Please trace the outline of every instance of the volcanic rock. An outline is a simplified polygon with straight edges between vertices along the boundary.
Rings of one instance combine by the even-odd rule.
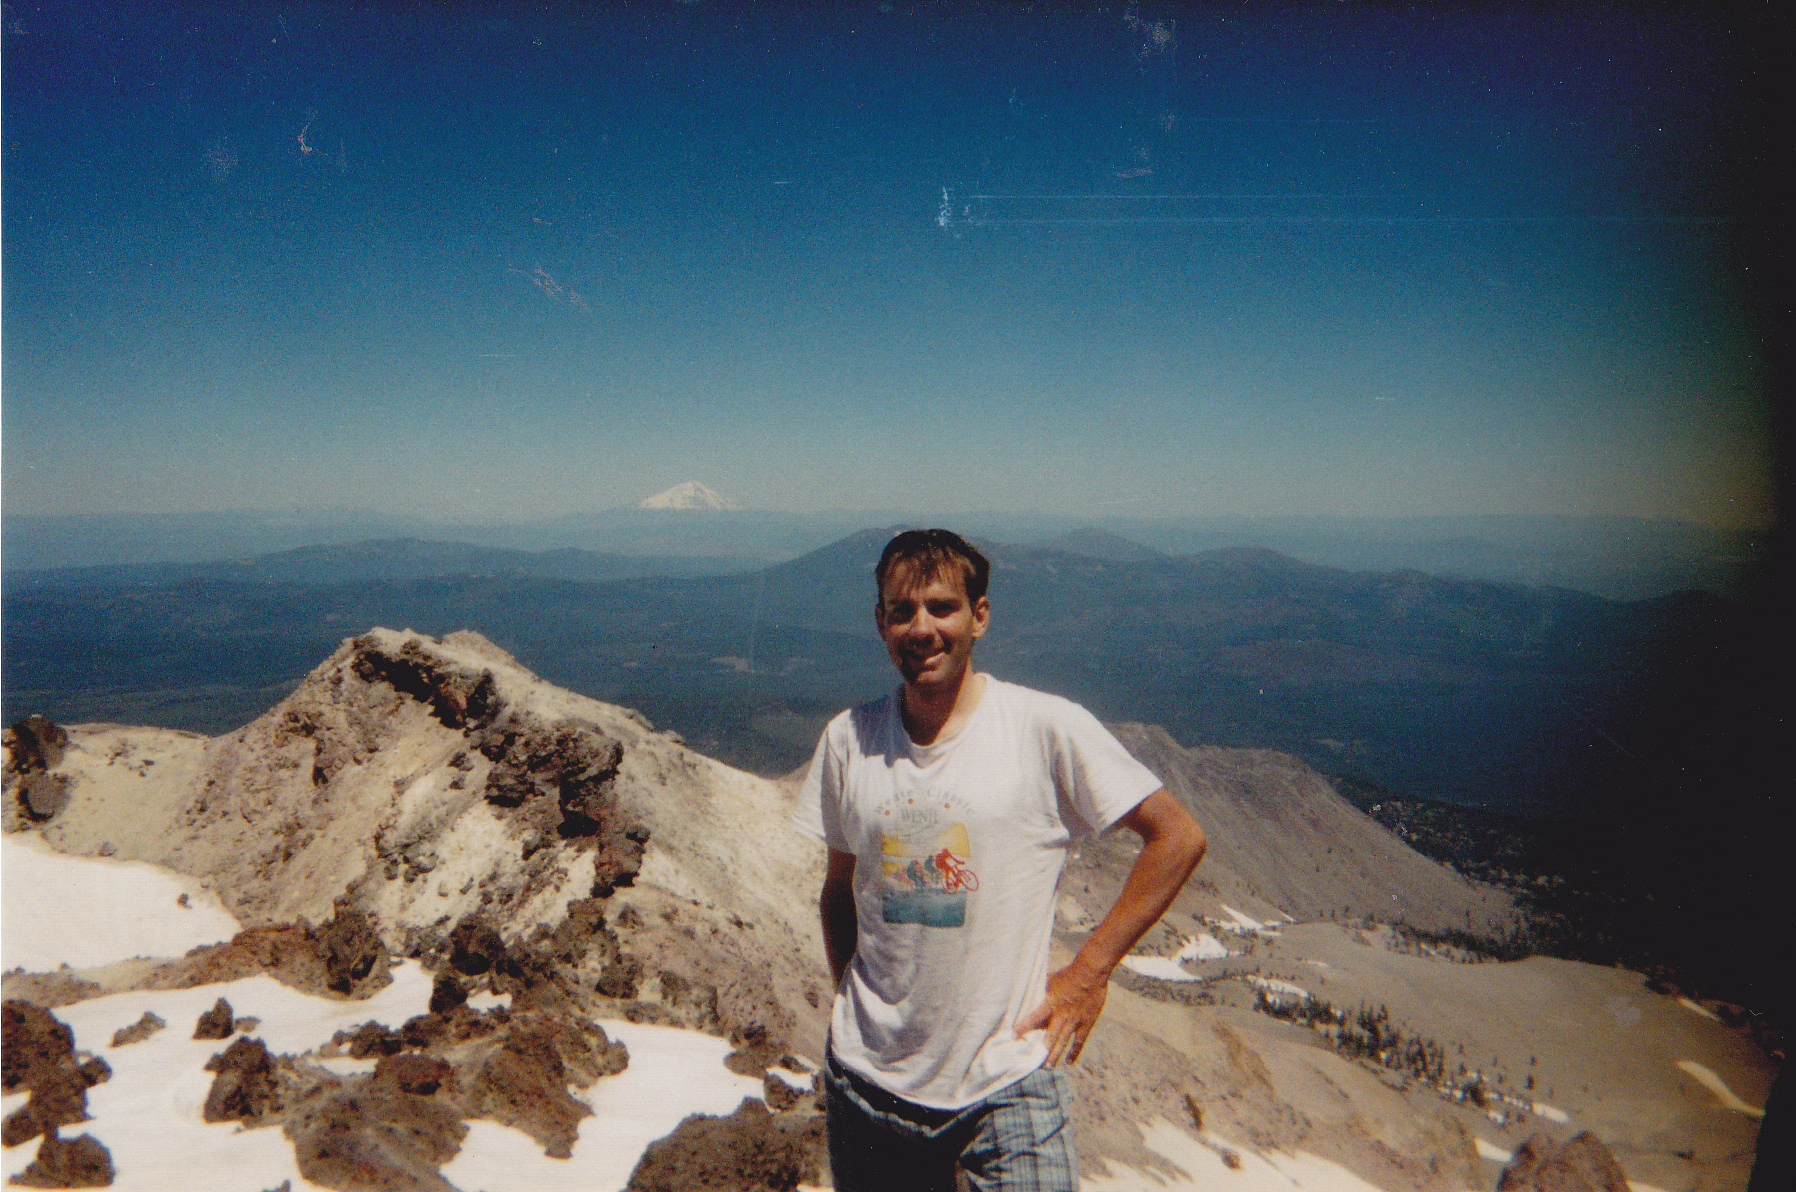
[[[234,1021],[232,1009],[225,999],[219,997],[212,1008],[201,1014],[197,1021],[192,1038],[196,1040],[220,1040],[228,1038],[234,1033]]]
[[[25,1000],[7,999],[3,1009],[3,1039],[0,1043],[0,1058],[5,1092],[29,1090],[28,1103],[7,1117],[0,1129],[6,1147],[13,1147],[41,1134],[52,1138],[58,1127],[87,1120],[86,1089],[110,1073],[104,1065],[86,1072],[74,1051],[72,1031],[47,1011]]]
[[[350,996],[363,996],[390,983],[391,978],[387,971],[391,957],[367,916],[359,910],[345,905],[339,905],[332,917],[310,934],[321,952],[325,968],[325,985],[333,992]]]
[[[730,1031],[730,1039],[735,1048],[725,1060],[725,1068],[740,1075],[760,1076],[771,1066],[777,1063],[785,1052],[781,1041],[773,1037],[763,1024],[751,1023]]]
[[[225,943],[196,948],[179,961],[162,966],[153,988],[181,988],[226,981],[264,973],[304,993],[364,998],[391,983],[391,954],[365,914],[355,909],[340,905],[334,915],[316,928],[302,922],[247,928]]]
[[[396,1054],[403,1048],[402,1036],[379,1023],[370,1021],[362,1024],[352,1032],[338,1032],[333,1038],[334,1043],[347,1044],[348,1053],[352,1058],[363,1059]]]
[[[478,976],[491,971],[506,955],[505,945],[497,930],[487,921],[477,918],[469,918],[458,924],[450,933],[449,940],[452,950],[449,963],[456,972],[469,976]]]
[[[670,1136],[650,1144],[630,1178],[626,1192],[792,1192],[799,1184],[817,1184],[825,1164],[824,1118],[820,1115],[798,1117],[772,1114],[759,1102],[748,1098],[729,1118],[691,1114]]]
[[[441,1088],[453,1094],[460,1089],[453,1066],[441,1059],[419,1055],[406,1054],[386,1056],[378,1060],[372,1079],[376,1085],[393,1088],[412,1095],[431,1096]]]
[[[300,1173],[310,1182],[345,1192],[457,1192],[437,1169],[457,1153],[468,1130],[453,1107],[430,1097],[409,1094],[387,1084],[370,1080],[342,1089],[320,1093],[292,1110],[283,1125],[284,1131],[293,1142]]]
[[[624,1070],[629,1056],[622,1044],[612,1042],[596,1023],[538,1012],[518,1014],[499,1033],[453,1055],[465,1090],[461,1100],[469,1116],[483,1117],[526,1132],[536,1139],[551,1157],[569,1157],[580,1120],[592,1111],[568,1093],[568,1084],[590,1085],[597,1078]]]
[[[7,728],[2,742],[6,754],[5,765],[15,773],[41,772],[53,769],[61,764],[68,741],[68,736],[65,730],[40,714],[34,714]]]
[[[402,693],[429,705],[439,722],[448,728],[483,727],[497,714],[500,706],[491,670],[475,672],[449,665],[414,641],[404,641],[395,649],[382,649],[371,644],[356,653],[353,665],[356,675],[366,680],[383,682]]]
[[[1532,1134],[1514,1154],[1499,1179],[1497,1192],[1630,1192],[1630,1186],[1624,1171],[1608,1148],[1591,1131],[1584,1131],[1561,1145],[1542,1133]]]
[[[12,1182],[22,1186],[48,1188],[108,1187],[113,1181],[115,1173],[108,1149],[90,1134],[84,1134],[72,1140],[64,1140],[52,1135],[44,1138],[32,1163],[21,1173],[13,1178]]]
[[[8,999],[3,1006],[3,1045],[0,1049],[0,1076],[5,1092],[12,1092],[22,1087],[34,1087],[47,1071],[73,1065],[73,1035],[70,1028],[41,1007],[19,999]]]
[[[770,1068],[762,1074],[763,1084],[763,1100],[769,1109],[776,1112],[785,1112],[795,1108],[806,1095],[806,1091],[783,1079],[775,1073],[774,1068]]]
[[[7,728],[1,740],[5,756],[0,771],[4,774],[6,830],[10,831],[29,823],[49,821],[64,808],[68,799],[68,779],[62,774],[50,773],[62,763],[68,740],[66,731],[41,715],[33,715]]]
[[[429,1012],[436,1014],[450,1010],[465,1004],[469,995],[466,986],[451,973],[438,974],[433,984],[432,992],[427,1005]]]
[[[203,1108],[203,1118],[208,1122],[235,1121],[253,1123],[279,1106],[274,1063],[264,1043],[259,1039],[237,1038],[226,1051],[216,1054],[207,1061],[205,1069],[217,1073]]]
[[[156,1032],[167,1027],[166,1021],[153,1012],[145,1011],[141,1018],[135,1023],[114,1032],[110,1045],[115,1048],[144,1041]]]

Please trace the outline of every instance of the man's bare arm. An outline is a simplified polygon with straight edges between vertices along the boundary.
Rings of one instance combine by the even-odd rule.
[[[1143,837],[1143,847],[1114,905],[1082,945],[1071,964],[1049,975],[1046,1001],[1018,1023],[1017,1034],[1046,1027],[1050,1066],[1076,1061],[1105,1004],[1110,973],[1171,904],[1203,856],[1207,845],[1202,829],[1181,804],[1162,787],[1118,821]]]
[[[828,867],[819,900],[820,915],[826,953],[832,974],[834,988],[839,989],[858,942],[858,928],[853,890],[853,880],[856,864],[855,854],[832,849],[828,852]]]

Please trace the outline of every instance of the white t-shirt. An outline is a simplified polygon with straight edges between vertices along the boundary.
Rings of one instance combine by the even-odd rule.
[[[1071,840],[1104,830],[1163,784],[1077,703],[987,677],[985,692],[967,722],[952,737],[924,747],[912,742],[902,723],[899,691],[842,713],[828,723],[791,818],[796,827],[857,858],[854,882],[858,946],[832,1010],[831,1047],[841,1064],[899,1097],[934,1108],[959,1109],[1029,1074],[1047,1059],[1044,1031],[1017,1038],[1014,1024],[1044,1001],[1056,886]]]

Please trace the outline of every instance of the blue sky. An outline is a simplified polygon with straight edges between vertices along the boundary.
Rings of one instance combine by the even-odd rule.
[[[692,478],[754,507],[1210,514],[1618,513],[1758,528],[1774,519],[1775,437],[1763,301],[1764,27],[1680,6],[1297,6],[1014,4],[757,5],[703,1],[628,5],[7,5],[4,38],[4,503],[9,514],[349,505],[458,520],[523,518],[624,504]]]

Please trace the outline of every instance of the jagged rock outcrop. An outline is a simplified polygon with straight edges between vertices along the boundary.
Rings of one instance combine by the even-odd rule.
[[[202,1110],[202,1117],[209,1122],[234,1121],[254,1123],[275,1108],[278,1103],[274,1063],[264,1043],[260,1039],[238,1038],[224,1052],[214,1055],[205,1065],[206,1070],[217,1073]],[[213,1035],[201,1036],[196,1032],[196,1037],[217,1038]]]
[[[368,940],[446,971],[458,927],[483,923],[493,962],[485,972],[456,974],[468,993],[484,989],[577,1009],[726,1031],[751,1024],[813,1052],[820,1047],[829,995],[815,967],[795,967],[786,957],[820,955],[812,916],[790,914],[791,892],[815,886],[817,851],[784,828],[788,792],[692,753],[630,712],[547,686],[475,633],[442,639],[377,629],[345,644],[272,711],[236,733],[211,739],[109,726],[77,726],[57,774],[68,783],[69,805],[40,829],[59,850],[152,861],[204,879],[247,928],[238,938],[165,967],[155,980],[165,986],[273,970],[294,986],[357,996],[385,978],[386,963]]]
[[[167,1027],[166,1021],[152,1012],[146,1010],[137,1022],[115,1031],[111,1039],[111,1047],[116,1048],[145,1041],[158,1031]]]
[[[4,1002],[0,1048],[4,1092],[28,1091],[28,1103],[6,1117],[0,1129],[6,1148],[20,1145],[40,1135],[53,1140],[59,1127],[87,1120],[86,1089],[110,1076],[110,1069],[102,1060],[77,1054],[71,1029],[43,1008],[25,1000],[9,999]]]
[[[385,1083],[362,1081],[353,1086],[321,1091],[295,1109],[283,1126],[293,1143],[300,1173],[314,1184],[341,1190],[390,1189],[423,1192],[457,1192],[438,1170],[458,1152],[468,1130],[453,1107],[428,1096],[411,1094]]]
[[[218,998],[213,1007],[201,1014],[196,1023],[192,1036],[196,1040],[220,1040],[229,1038],[234,1032],[234,1015],[228,1002],[222,998]]]
[[[5,830],[11,831],[28,823],[40,823],[52,819],[67,804],[67,776],[52,772],[62,763],[68,740],[66,731],[41,715],[35,714],[6,728],[0,747],[4,748],[3,777]]]
[[[109,1186],[116,1176],[109,1150],[91,1134],[83,1134],[73,1139],[65,1140],[53,1135],[44,1137],[31,1164],[11,1182],[22,1186],[46,1188],[80,1188]]]
[[[208,1122],[236,1122],[248,1128],[280,1126],[293,1141],[302,1173],[315,1183],[334,1188],[447,1188],[436,1169],[457,1152],[469,1118],[487,1118],[531,1135],[549,1155],[567,1158],[588,1107],[569,1092],[626,1068],[629,1054],[594,1022],[571,1015],[497,1008],[482,1012],[458,1005],[410,1020],[397,1032],[373,1023],[339,1035],[333,1047],[357,1058],[376,1058],[375,1070],[367,1076],[339,1077],[298,1057],[272,1055],[260,1039],[239,1037],[205,1064],[215,1075],[202,1112]]]
[[[1514,1154],[1504,1169],[1497,1185],[1498,1192],[1631,1192],[1625,1172],[1609,1150],[1591,1131],[1583,1131],[1562,1144],[1541,1133],[1532,1134]]]
[[[626,1192],[790,1192],[801,1184],[816,1184],[827,1164],[822,1116],[795,1117],[771,1114],[762,1103],[748,1099],[730,1116],[691,1115],[670,1135],[650,1145],[630,1177]]]

